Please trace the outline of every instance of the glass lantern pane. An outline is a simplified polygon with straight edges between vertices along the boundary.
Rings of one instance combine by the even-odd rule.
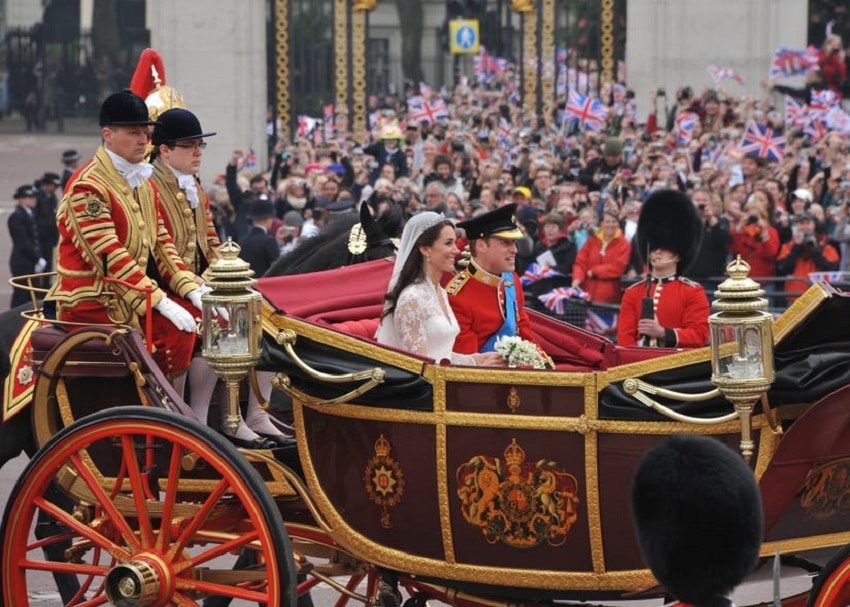
[[[720,345],[727,343],[736,343],[734,348],[719,348],[718,364],[717,373],[719,377],[733,379],[755,379],[764,377],[761,325],[736,325],[731,326],[718,327],[714,335]]]

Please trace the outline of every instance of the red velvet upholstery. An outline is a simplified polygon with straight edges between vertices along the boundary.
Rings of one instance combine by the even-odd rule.
[[[382,259],[322,272],[300,275],[259,279],[257,288],[276,309],[289,315],[322,325],[327,325],[341,332],[369,340],[373,340],[383,306],[383,298],[393,267],[392,260]],[[677,350],[657,348],[621,348],[606,338],[531,310],[530,315],[537,340],[555,362],[559,370],[574,371],[603,370],[615,366],[671,354]]]

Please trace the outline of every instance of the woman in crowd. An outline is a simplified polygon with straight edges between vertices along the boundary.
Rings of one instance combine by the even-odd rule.
[[[572,269],[572,286],[580,288],[589,293],[592,302],[619,303],[621,296],[620,280],[628,265],[631,252],[631,245],[624,237],[616,214],[606,210],[599,230],[590,236],[585,244],[579,251]]]
[[[424,212],[411,218],[405,225],[385,299],[386,303],[375,339],[380,343],[403,349],[438,361],[448,359],[455,364],[479,366],[506,366],[500,354],[492,352],[467,355],[455,353],[451,350],[460,328],[448,302],[447,294],[441,285],[441,279],[445,273],[454,273],[454,263],[458,252],[454,224],[440,213]]]
[[[780,248],[780,239],[777,229],[770,224],[768,212],[766,206],[756,199],[747,203],[744,208],[744,214],[739,221],[731,225],[732,241],[729,249],[733,257],[738,255],[750,265],[750,276],[772,291],[775,284],[765,281],[760,281],[761,278],[771,278],[776,276],[776,258]]]

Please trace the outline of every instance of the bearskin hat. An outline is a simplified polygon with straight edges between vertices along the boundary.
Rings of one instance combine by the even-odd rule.
[[[695,258],[702,238],[702,222],[700,216],[689,197],[682,193],[674,190],[659,190],[650,195],[641,207],[635,243],[642,258],[647,255],[647,251],[659,248],[667,249],[678,254],[680,259],[677,269],[678,274],[684,274]],[[648,264],[648,259],[643,260]]]
[[[752,570],[757,561],[762,537],[762,510],[759,491],[753,473],[740,455],[716,439],[703,436],[677,435],[662,440],[650,449],[639,462],[633,482],[631,503],[632,515],[644,560],[658,580],[680,601],[699,607],[716,607],[729,604],[726,597]]]

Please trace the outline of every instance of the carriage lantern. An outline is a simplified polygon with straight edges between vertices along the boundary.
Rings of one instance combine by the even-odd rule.
[[[226,422],[233,433],[238,425],[239,385],[260,358],[262,296],[251,288],[256,282],[252,277],[254,273],[249,264],[238,257],[242,249],[229,238],[219,249],[220,258],[212,263],[208,271],[211,290],[202,296],[202,327],[203,341],[202,354],[215,372],[226,384],[228,391],[228,413]]]
[[[729,278],[719,285],[712,307],[719,311],[711,315],[709,319],[711,334],[712,370],[711,381],[734,406],[741,420],[741,437],[740,450],[748,462],[753,454],[754,444],[752,438],[752,413],[756,402],[770,387],[774,379],[772,316],[765,311],[767,300],[762,297],[765,293],[756,282],[748,277],[750,266],[739,257],[727,265]]]

